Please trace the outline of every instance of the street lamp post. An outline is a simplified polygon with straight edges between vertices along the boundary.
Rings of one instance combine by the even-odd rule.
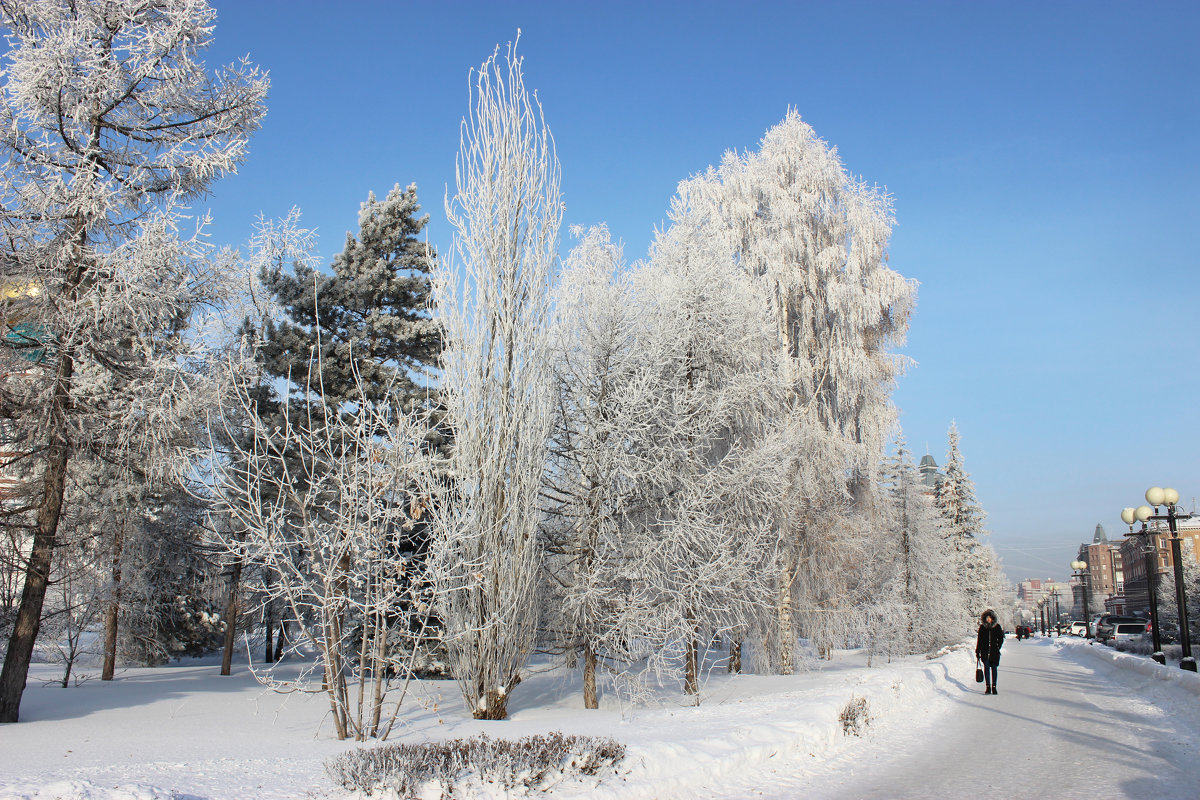
[[[1061,613],[1059,607],[1059,594],[1057,585],[1055,585],[1054,592],[1055,616],[1055,628],[1057,633],[1061,638]]]
[[[1089,618],[1088,601],[1088,585],[1087,562],[1080,560],[1071,561],[1071,566],[1074,571],[1074,576],[1079,579],[1081,588],[1083,617],[1085,626],[1085,638],[1091,639],[1091,630]]]
[[[1157,662],[1165,665],[1166,661],[1161,645],[1160,628],[1157,599],[1157,550],[1154,545],[1145,520],[1141,520],[1141,531],[1135,532],[1132,525],[1137,519],[1137,509],[1129,507],[1122,510],[1121,518],[1130,527],[1126,536],[1140,536],[1142,546],[1146,575],[1146,583],[1149,600],[1153,652],[1151,658]]]
[[[1176,598],[1178,609],[1180,638],[1182,649],[1181,669],[1197,672],[1196,660],[1192,657],[1186,606],[1186,593],[1184,584],[1181,545],[1177,527],[1177,519],[1189,519],[1191,514],[1178,514],[1176,508],[1179,497],[1178,491],[1171,488],[1152,487],[1146,491],[1145,498],[1154,510],[1145,505],[1135,509],[1135,518],[1142,522],[1151,519],[1168,521],[1174,567]],[[1167,514],[1157,514],[1158,506],[1165,506]]]

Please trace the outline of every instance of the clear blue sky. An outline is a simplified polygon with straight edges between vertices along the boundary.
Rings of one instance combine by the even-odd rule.
[[[298,0],[214,0],[219,19],[209,65],[247,54],[273,76],[268,117],[240,174],[220,182],[210,200],[217,243],[243,241],[256,215],[280,216],[295,204],[320,233],[325,259],[340,249],[369,190],[381,196],[394,184],[417,183],[435,246],[450,249],[442,197],[453,179],[460,121],[467,109],[468,71],[520,30],[527,86],[537,89],[559,150],[568,224],[607,222],[631,260],[643,254],[679,180],[717,161],[726,149],[749,149],[793,106],[841,155],[849,169],[893,193],[898,221],[890,250],[892,267],[921,283],[906,353],[917,362],[894,395],[910,447],[945,462],[945,430],[957,419],[965,457],[1009,577],[1065,577],[1079,542],[1090,539],[1097,521],[1120,537],[1119,508],[1138,504],[1148,485],[1174,485],[1189,506],[1200,493],[1197,342],[1200,278],[1194,241],[1200,230],[1200,4],[1192,2],[596,2],[318,2]]]

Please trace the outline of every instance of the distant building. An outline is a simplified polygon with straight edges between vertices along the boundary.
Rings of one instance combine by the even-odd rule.
[[[1045,612],[1045,617],[1048,624],[1052,623],[1057,619],[1069,615],[1071,608],[1069,585],[1048,578],[1046,579],[1027,579],[1020,582],[1017,587],[1017,607],[1022,612],[1021,617],[1026,621],[1036,622],[1040,619],[1039,602]]]
[[[931,496],[936,494],[944,478],[940,472],[935,460],[931,455],[927,454],[920,459],[918,470],[921,475],[921,481],[924,487],[924,493]]]
[[[1120,547],[1109,542],[1103,525],[1098,523],[1095,529],[1092,542],[1079,545],[1078,559],[1087,563],[1086,574],[1086,586],[1077,583],[1073,587],[1074,598],[1073,613],[1078,618],[1083,618],[1083,591],[1087,591],[1086,605],[1088,613],[1093,616],[1108,611],[1115,613],[1123,613],[1125,588],[1124,584],[1123,561]]]

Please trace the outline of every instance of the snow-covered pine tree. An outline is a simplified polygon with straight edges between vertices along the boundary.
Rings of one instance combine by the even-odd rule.
[[[294,263],[288,271],[278,264],[265,269],[261,279],[288,319],[266,322],[261,353],[268,374],[275,378],[290,378],[294,387],[321,386],[327,401],[345,400],[357,396],[355,374],[360,376],[372,401],[387,387],[401,395],[406,409],[423,405],[428,390],[425,382],[439,355],[442,337],[429,314],[430,276],[435,260],[431,247],[419,238],[430,217],[420,214],[415,184],[402,190],[397,184],[381,202],[371,192],[359,210],[359,236],[347,232],[345,248],[331,262],[332,275],[323,273],[307,262]],[[318,380],[306,374],[310,364],[321,364],[323,373]],[[312,357],[319,347],[319,358]]]
[[[891,539],[881,551],[879,560],[888,572],[887,583],[880,593],[880,608],[875,617],[884,625],[875,635],[890,650],[904,653],[927,652],[959,640],[970,627],[965,601],[956,573],[952,545],[946,534],[946,522],[935,507],[931,488],[924,485],[902,436],[897,439],[895,452],[885,462],[883,476],[886,498],[884,519]]]
[[[1177,595],[1174,569],[1157,576],[1157,606],[1160,627],[1166,632],[1177,636],[1179,631],[1179,607]],[[1188,557],[1185,552],[1183,563],[1184,586],[1190,638],[1195,642],[1200,624],[1200,562]],[[1164,542],[1169,542],[1169,537],[1163,536]]]
[[[947,529],[946,533],[954,551],[955,573],[966,599],[968,614],[977,618],[988,602],[984,592],[991,592],[992,575],[988,564],[993,560],[982,548],[982,537],[987,535],[984,525],[986,515],[976,498],[975,487],[969,473],[965,470],[963,456],[959,445],[960,437],[956,424],[952,421],[948,434],[948,446],[945,473],[936,497],[936,505],[946,521]]]
[[[199,232],[182,233],[182,204],[203,196],[216,179],[236,169],[263,114],[268,80],[245,60],[209,76],[200,56],[211,40],[215,13],[203,0],[116,3],[99,0],[11,0],[0,5],[0,20],[9,42],[0,79],[1,225],[4,231],[0,268],[5,297],[2,346],[6,362],[23,366],[6,372],[4,394],[12,423],[9,452],[38,455],[30,501],[35,519],[21,602],[0,678],[0,722],[15,722],[38,629],[64,496],[64,484],[72,454],[90,449],[154,472],[161,469],[209,395],[199,377],[185,373],[195,341],[180,334],[182,325],[225,289]]]
[[[774,321],[779,351],[784,354],[788,395],[774,417],[794,456],[783,464],[788,487],[778,521],[783,558],[777,584],[777,666],[785,674],[793,669],[794,611],[802,608],[802,626],[809,635],[842,638],[857,588],[843,582],[859,575],[852,562],[867,544],[857,539],[871,525],[869,496],[886,439],[896,421],[889,394],[905,362],[891,350],[903,342],[915,294],[914,285],[888,267],[886,250],[892,224],[890,197],[847,173],[837,154],[793,110],[764,136],[759,151],[741,156],[731,152],[701,185],[740,266],[763,283]]]
[[[455,230],[453,259],[441,259],[435,275],[436,314],[445,331],[446,347],[441,393],[454,443],[449,455],[445,497],[435,500],[431,560],[440,587],[439,616],[445,624],[452,668],[469,709],[479,719],[505,719],[509,692],[521,681],[521,670],[532,651],[536,632],[540,546],[537,538],[547,439],[551,420],[550,349],[551,298],[562,212],[557,157],[537,99],[525,91],[520,58],[513,42],[502,61],[498,50],[475,72],[469,116],[462,123],[456,195],[447,202],[447,215]]]

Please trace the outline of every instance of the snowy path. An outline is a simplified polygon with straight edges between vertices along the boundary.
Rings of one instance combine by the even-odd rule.
[[[827,800],[948,797],[1162,798],[1175,800],[1200,798],[1200,677],[1076,640],[1010,640],[1005,645],[1000,696],[985,696],[974,682],[970,652],[958,647],[932,660],[914,656],[867,668],[863,652],[841,651],[812,671],[791,676],[711,674],[700,707],[670,693],[629,716],[610,697],[602,711],[583,711],[576,677],[555,669],[530,672],[508,722],[471,721],[452,683],[433,681],[421,685],[398,738],[413,742],[486,733],[511,737],[552,731],[617,737],[630,748],[619,778],[560,785],[555,796],[583,800]],[[57,668],[42,665],[26,693],[22,724],[0,727],[0,800],[294,800],[345,797],[324,775],[323,760],[358,745],[334,741],[322,723],[328,709],[321,695],[276,695],[259,687],[243,667],[230,677],[218,676],[216,662],[190,661],[167,667],[125,670],[113,682],[89,681],[67,690],[42,682],[57,675]],[[867,698],[874,719],[863,739],[844,736],[837,718],[849,700]]]
[[[804,776],[778,776],[779,782],[747,794],[764,798],[820,798],[1033,797],[1047,795],[1059,798],[1197,798],[1200,794],[1200,699],[1081,654],[1078,661],[1044,641],[1018,642],[1010,639],[1003,650],[998,696],[983,695],[981,685],[956,681],[959,693],[919,720],[892,722],[865,743]]]

